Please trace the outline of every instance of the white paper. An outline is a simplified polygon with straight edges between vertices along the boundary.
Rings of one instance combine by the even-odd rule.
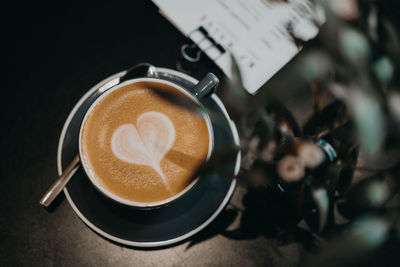
[[[239,66],[245,88],[249,93],[253,94],[291,59],[298,53],[299,49],[294,43],[287,31],[287,26],[290,22],[296,35],[305,40],[313,39],[318,33],[317,27],[311,23],[311,17],[316,18],[315,10],[308,0],[292,0],[287,3],[283,2],[263,0],[152,0],[160,9],[161,13],[165,16],[184,34],[190,38],[222,69],[227,76],[231,78],[231,60],[228,52],[222,53],[198,30],[201,25],[214,40],[233,55]],[[320,23],[325,19],[319,16]]]

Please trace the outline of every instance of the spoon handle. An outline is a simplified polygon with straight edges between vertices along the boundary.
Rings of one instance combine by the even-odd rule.
[[[63,172],[56,180],[47,191],[40,200],[39,203],[45,207],[48,207],[63,189],[70,179],[74,174],[80,166],[79,162],[80,162],[79,154],[78,153]]]

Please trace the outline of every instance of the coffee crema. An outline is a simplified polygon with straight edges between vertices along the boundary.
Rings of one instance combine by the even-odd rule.
[[[138,82],[124,86],[113,91],[100,100],[87,117],[82,129],[81,140],[82,159],[86,165],[89,173],[109,192],[121,198],[135,202],[148,203],[165,200],[179,193],[192,183],[196,169],[206,160],[210,146],[210,139],[208,125],[205,117],[163,98],[160,93],[173,93],[192,102],[194,101],[174,87],[162,83],[152,82]]]

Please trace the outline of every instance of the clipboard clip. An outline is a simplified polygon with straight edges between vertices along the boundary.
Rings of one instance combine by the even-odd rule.
[[[215,49],[217,52],[214,53],[215,56],[211,57],[212,60],[216,60],[226,52],[222,45],[215,41],[215,39],[211,37],[206,29],[202,25],[189,33],[188,36],[190,39],[192,41],[181,46],[181,54],[184,59],[192,63],[196,63],[196,62],[200,61],[202,53],[203,53],[210,49]]]
[[[185,59],[190,62],[195,63],[199,61],[200,60],[202,51],[201,50],[196,44],[185,44],[181,46],[181,54],[183,57]]]

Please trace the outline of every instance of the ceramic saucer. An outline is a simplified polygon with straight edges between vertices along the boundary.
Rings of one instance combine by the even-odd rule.
[[[87,226],[102,236],[111,240],[125,245],[141,247],[153,247],[169,245],[187,239],[200,231],[210,224],[225,207],[233,194],[236,184],[236,180],[231,178],[239,171],[240,165],[240,152],[235,159],[226,166],[232,174],[229,178],[216,174],[201,178],[195,187],[181,198],[163,207],[150,210],[140,210],[118,204],[105,197],[93,187],[82,168],[80,168],[64,189],[67,200],[75,212]],[[99,95],[118,82],[118,78],[126,73],[120,72],[104,80],[89,90],[78,102],[69,115],[64,125],[59,142],[57,160],[59,175],[78,152],[78,138],[80,126],[86,111]],[[234,142],[239,144],[238,134],[235,126],[229,117],[221,101],[215,94],[201,101],[208,111],[212,111],[211,119],[213,123],[215,149],[225,144]],[[165,68],[156,68],[159,78],[173,82],[185,88],[191,88],[199,81],[185,74]]]

